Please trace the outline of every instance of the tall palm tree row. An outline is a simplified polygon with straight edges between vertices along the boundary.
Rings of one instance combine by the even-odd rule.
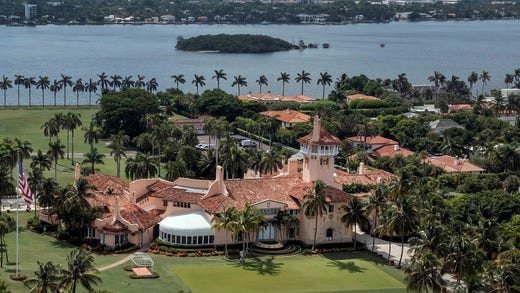
[[[314,217],[315,221],[313,241],[312,249],[314,252],[315,248],[318,228],[318,218],[322,216],[330,207],[330,195],[327,194],[326,190],[326,186],[324,182],[319,180],[315,181],[313,186],[309,193],[304,196],[304,201],[303,208],[304,212],[307,217]]]

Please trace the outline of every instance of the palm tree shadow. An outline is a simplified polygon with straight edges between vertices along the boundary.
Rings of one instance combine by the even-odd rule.
[[[268,275],[273,276],[279,274],[283,263],[277,262],[279,263],[274,263],[274,257],[258,258],[254,257],[256,258],[248,259],[241,263],[239,262],[232,263],[235,267],[239,267],[249,271],[256,271],[260,275]]]
[[[367,269],[357,265],[352,261],[344,262],[337,260],[332,260],[328,262],[327,266],[330,267],[337,267],[339,271],[345,271],[345,270],[351,273],[360,273],[365,271]]]

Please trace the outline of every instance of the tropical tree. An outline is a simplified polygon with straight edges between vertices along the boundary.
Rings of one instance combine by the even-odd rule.
[[[37,82],[36,83],[36,87],[37,89],[41,89],[42,93],[42,105],[44,108],[45,104],[45,90],[50,88],[50,81],[48,77],[46,76],[39,76],[39,78]]]
[[[513,84],[514,80],[514,75],[512,74],[505,74],[504,82],[506,85],[508,89],[510,85]]]
[[[218,213],[214,216],[212,220],[213,224],[213,228],[219,230],[224,228],[225,234],[225,241],[224,245],[226,258],[229,258],[228,249],[227,242],[228,244],[228,232],[231,232],[232,236],[233,237],[237,229],[238,224],[238,220],[240,212],[234,207],[229,207],[222,212]]]
[[[286,95],[285,94],[285,84],[288,83],[289,83],[290,79],[290,74],[289,74],[285,72],[281,72],[280,75],[281,76],[277,78],[277,81],[281,81],[282,83],[282,96]]]
[[[31,93],[31,89],[33,85],[36,85],[35,77],[25,77],[23,83],[25,88],[28,89],[29,93],[29,106],[33,105],[32,104],[31,101],[32,100]]]
[[[57,163],[58,159],[63,159],[64,157],[64,150],[65,146],[61,144],[60,140],[58,138],[55,142],[49,143],[49,149],[47,152],[48,158],[54,161],[55,173],[54,179],[57,180]]]
[[[482,83],[482,94],[484,94],[484,88],[487,84],[487,82],[491,80],[491,76],[488,71],[483,70],[479,77],[479,79]]]
[[[83,83],[81,78],[80,78],[73,84],[72,90],[76,93],[77,97],[77,106],[79,106],[79,93],[85,91],[85,85]]]
[[[240,96],[240,88],[244,86],[247,86],[247,83],[246,78],[240,75],[236,76],[234,76],[234,80],[232,83],[232,87],[237,86],[237,96]]]
[[[318,86],[319,85],[321,84],[323,88],[322,93],[322,99],[324,98],[325,94],[325,87],[330,85],[332,83],[332,79],[331,75],[327,72],[321,73],[320,71],[320,77],[317,81]]]
[[[184,161],[184,160],[178,158],[174,161],[168,161],[165,167],[166,171],[165,179],[169,181],[174,181],[178,178],[187,176],[189,172],[187,165]]]
[[[265,75],[261,75],[256,81],[256,82],[259,86],[259,88],[260,94],[262,91],[262,87],[263,85],[268,86],[268,80],[266,76]]]
[[[297,75],[295,79],[296,82],[301,83],[301,95],[303,95],[304,85],[305,83],[309,83],[311,82],[310,73],[309,73],[304,70],[303,69],[301,73],[297,73]]]
[[[231,146],[227,151],[222,153],[222,159],[223,163],[222,165],[226,173],[226,178],[235,178],[246,171],[248,165],[247,154],[240,149],[236,146]]]
[[[107,90],[110,85],[110,83],[109,76],[104,73],[106,72],[102,72],[102,73],[97,75],[99,79],[97,83],[101,86],[101,92],[102,94]]]
[[[236,223],[236,231],[241,232],[243,237],[242,238],[242,249],[243,253],[241,255],[240,262],[244,261],[245,257],[248,253],[248,248],[247,244],[251,241],[250,232],[254,231],[258,231],[262,224],[265,223],[265,218],[260,213],[258,209],[250,204],[246,202],[244,209],[239,212]]]
[[[97,82],[92,81],[91,77],[86,85],[85,83],[85,91],[88,91],[89,95],[89,108],[91,105],[91,97],[93,91],[95,94],[98,88],[97,87]]]
[[[128,76],[125,76],[121,83],[121,88],[124,89],[130,88],[134,87],[135,82],[132,79],[132,75]]]
[[[356,197],[352,197],[347,203],[348,204],[342,207],[345,212],[345,214],[341,217],[341,221],[348,227],[354,227],[354,250],[356,250],[357,240],[357,228],[358,224],[361,228],[369,226],[369,221],[366,215],[366,205],[360,199]]]
[[[66,288],[70,290],[70,292],[75,293],[78,283],[84,287],[88,291],[93,291],[93,286],[103,281],[99,277],[95,275],[97,271],[94,266],[94,257],[88,252],[81,248],[78,248],[71,251],[67,257],[67,268],[63,272],[62,280],[60,284],[62,288]]]
[[[15,78],[14,83],[17,87],[18,95],[18,100],[17,104],[19,108],[20,106],[20,86],[24,84],[24,79],[26,78],[22,75],[15,75]]]
[[[3,75],[3,77],[1,81],[0,82],[0,90],[1,88],[4,92],[4,107],[6,107],[6,95],[7,89],[12,88],[12,82],[7,76]]]
[[[84,136],[84,142],[89,144],[92,151],[94,144],[94,143],[98,143],[101,136],[101,129],[95,125],[95,124],[92,120],[89,125],[89,127],[83,127],[82,130],[85,131]]]
[[[118,75],[119,74],[115,74],[111,76],[110,77],[111,81],[110,82],[113,91],[116,91],[116,89],[120,89],[122,85],[122,76]]]
[[[281,153],[269,151],[271,152],[264,152],[262,156],[261,160],[259,163],[259,168],[258,168],[261,173],[265,173],[269,172],[272,175],[274,171],[283,169],[283,165],[284,157],[280,154]]]
[[[436,88],[436,91],[439,92],[441,88],[446,82],[446,76],[445,76],[439,71],[434,71],[434,73],[433,75],[428,77],[428,81],[433,82]]]
[[[54,80],[52,85],[50,85],[50,91],[53,92],[54,98],[54,105],[56,108],[57,104],[56,100],[57,92],[59,92],[61,90],[62,86],[58,80]]]
[[[128,158],[126,162],[125,173],[126,177],[132,179],[132,180],[146,178],[150,178],[156,176],[157,172],[157,164],[155,159],[151,155],[147,154],[140,153],[134,158]]]
[[[96,149],[95,147],[90,150],[90,152],[84,154],[84,159],[81,164],[90,164],[90,169],[89,174],[95,174],[95,165],[98,164],[104,164],[103,157],[104,159],[105,155],[97,151],[97,147]]]
[[[436,255],[431,252],[427,252],[419,255],[414,255],[411,260],[410,264],[405,269],[406,274],[405,281],[407,284],[407,291],[412,292],[429,292],[429,289],[437,293],[444,292],[446,284],[442,277],[442,274],[440,270],[441,264]]]
[[[121,158],[124,157],[126,158],[126,145],[130,142],[130,138],[127,134],[126,136],[123,131],[121,131],[116,134],[111,135],[111,142],[108,147],[111,149],[110,155],[113,156],[116,163],[117,173],[117,177],[120,178],[120,168]]]
[[[222,70],[224,69],[219,69],[221,70],[214,70],[214,76],[213,74],[212,79],[216,79],[217,83],[217,88],[220,89],[220,79],[227,80],[227,74]]]
[[[388,189],[386,185],[378,185],[370,196],[366,209],[367,215],[372,214],[372,227],[371,231],[372,237],[372,252],[374,252],[375,246],[375,230],[378,226],[378,221],[381,211],[385,208],[388,194]]]
[[[179,83],[182,84],[184,84],[186,81],[183,74],[178,74],[180,75],[172,75],[171,78],[173,78],[173,79],[176,84],[176,89],[179,90]]]
[[[24,281],[24,285],[31,289],[27,292],[44,293],[58,292],[58,286],[61,280],[61,276],[62,270],[60,266],[53,263],[49,261],[44,263],[39,261],[37,261],[38,268],[35,272],[35,277],[31,279]]]
[[[37,168],[41,170],[48,170],[52,167],[52,163],[47,154],[45,154],[40,150],[38,150],[36,154],[31,157],[32,163],[31,161],[30,167],[34,169],[35,168]]]
[[[478,73],[474,71],[472,71],[468,77],[467,80],[469,84],[470,90],[471,93],[473,88],[473,87],[478,81]],[[478,90],[477,91],[478,93]]]
[[[157,91],[158,84],[156,78],[154,77],[155,78],[151,78],[146,84],[146,88],[148,92],[152,93],[156,91]]]
[[[70,76],[68,76],[61,74],[61,78],[59,81],[63,89],[64,93],[64,106],[66,106],[67,105],[66,100],[66,90],[67,86],[73,87],[72,86],[73,84]]]
[[[400,93],[402,96],[406,96],[411,92],[412,88],[412,86],[407,77],[405,73],[400,73],[402,74],[398,74],[398,78],[392,81],[392,85],[393,89]]]
[[[318,228],[318,217],[320,217],[329,209],[330,205],[330,196],[326,192],[326,186],[324,182],[319,180],[314,182],[314,186],[310,192],[304,196],[304,201],[303,206],[304,212],[307,217],[315,217],[315,222],[314,233],[312,249],[314,251],[315,247]]]
[[[146,86],[146,82],[144,81],[145,77],[144,75],[139,75],[138,73],[137,78],[137,79],[134,83],[134,87],[140,89],[140,88],[144,88]]]
[[[194,74],[194,79],[192,81],[192,85],[193,83],[196,87],[196,92],[198,96],[199,93],[199,86],[202,87],[206,85],[204,76],[200,75]]]

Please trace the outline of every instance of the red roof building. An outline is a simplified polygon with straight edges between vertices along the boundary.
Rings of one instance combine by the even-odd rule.
[[[448,173],[472,173],[479,174],[485,171],[484,169],[471,163],[465,159],[459,159],[459,158],[446,155],[435,157],[427,157],[424,162],[432,164],[443,169]]]
[[[281,122],[281,127],[292,127],[296,123],[310,123],[310,116],[295,110],[287,109],[288,110],[272,111],[266,111],[258,113],[265,116],[272,117]]]

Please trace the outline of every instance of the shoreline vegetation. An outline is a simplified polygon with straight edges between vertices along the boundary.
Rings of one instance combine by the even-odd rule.
[[[194,52],[204,52],[233,53],[269,53],[281,51],[287,51],[295,48],[295,46],[284,40],[263,35],[241,34],[232,35],[226,34],[220,34],[216,35],[201,35],[194,37],[185,39],[180,37],[175,47],[178,50]]]

